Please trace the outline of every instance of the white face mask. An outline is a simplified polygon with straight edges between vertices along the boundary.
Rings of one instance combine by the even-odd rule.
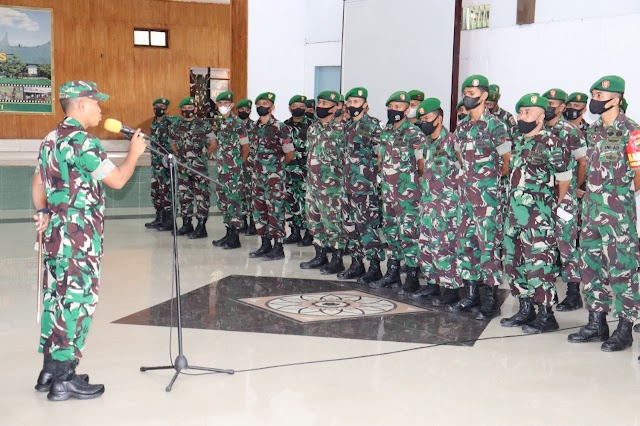
[[[415,118],[416,116],[417,108],[410,108],[407,117],[410,118]]]
[[[218,109],[221,114],[224,115],[225,115],[231,111],[231,107],[224,106],[220,106]]]

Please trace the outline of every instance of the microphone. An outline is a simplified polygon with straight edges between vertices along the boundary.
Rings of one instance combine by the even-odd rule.
[[[122,133],[130,138],[132,137],[136,130],[123,125],[120,121],[111,118],[107,118],[104,123],[104,128],[108,131],[115,133]],[[149,136],[141,132],[139,133],[144,139],[151,140],[150,136]]]

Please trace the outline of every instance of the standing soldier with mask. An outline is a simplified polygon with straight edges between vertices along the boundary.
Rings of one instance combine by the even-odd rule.
[[[173,228],[173,213],[171,210],[171,195],[170,186],[169,169],[163,165],[163,159],[165,155],[171,153],[171,149],[168,136],[168,129],[172,123],[170,118],[166,116],[166,112],[171,102],[165,98],[158,98],[152,102],[154,109],[154,118],[150,124],[151,147],[156,149],[160,154],[150,151],[151,161],[152,173],[151,184],[151,195],[154,207],[156,211],[156,217],[154,221],[145,224],[145,228],[155,228],[161,230],[167,230],[166,227]]]
[[[504,245],[506,249],[505,268],[509,281],[512,295],[518,298],[520,309],[513,317],[501,319],[501,325],[507,327],[523,326],[524,333],[534,334],[558,330],[559,326],[551,309],[556,295],[554,266],[556,241],[555,232],[556,211],[558,207],[557,198],[564,199],[574,172],[569,166],[571,155],[567,145],[544,127],[545,112],[549,101],[535,92],[522,97],[517,104],[519,135],[515,141],[510,168],[510,191],[508,211],[505,221],[505,232]],[[534,303],[538,305],[538,314],[533,308]]]
[[[410,98],[408,93],[400,91],[391,95],[387,101],[389,125],[383,130],[380,137],[379,174],[381,179],[380,190],[382,200],[383,230],[388,246],[388,265],[386,274],[380,279],[368,284],[372,288],[386,287],[397,288],[402,285],[400,277],[400,262],[404,261],[408,269],[406,280],[400,291],[401,294],[417,291],[419,287],[417,260],[419,253],[418,241],[419,233],[419,200],[420,196],[419,179],[423,171],[423,155],[426,137],[417,127],[408,121],[407,116],[409,110]]]
[[[568,96],[566,108],[563,113],[564,117],[573,124],[580,129],[580,130],[585,136],[589,125],[584,119],[584,114],[587,109],[588,95],[584,93],[574,92]]]
[[[291,139],[291,132],[287,126],[273,117],[275,94],[271,92],[266,92],[259,95],[256,99],[256,105],[259,118],[251,134],[251,145],[255,147],[254,168],[254,189],[253,193],[254,201],[254,218],[257,230],[262,240],[261,246],[255,251],[248,255],[252,258],[261,258],[266,261],[279,260],[285,257],[282,244],[285,234],[285,212],[284,203],[286,195],[285,184],[286,180],[285,165],[293,159],[295,149]]]
[[[218,180],[222,185],[216,188],[218,199],[218,207],[222,214],[227,233],[222,239],[212,241],[212,245],[226,249],[235,249],[241,247],[239,236],[239,231],[242,224],[242,167],[249,154],[249,142],[246,129],[241,119],[232,114],[234,97],[233,92],[226,91],[219,94],[216,99],[216,106],[221,115],[216,121],[217,139],[214,143]]]
[[[358,279],[358,283],[368,284],[381,278],[380,261],[384,259],[384,253],[378,231],[381,222],[380,211],[380,202],[377,185],[379,147],[381,130],[379,120],[368,115],[364,111],[367,106],[368,90],[362,87],[352,88],[346,95],[347,106],[351,119],[345,124],[346,138],[346,150],[344,168],[344,181],[345,195],[342,213],[344,228],[348,238],[348,247],[353,256],[349,269],[337,275],[339,279]],[[363,261],[365,256],[370,263],[369,271],[365,271]]]
[[[255,147],[250,144],[250,150],[248,159],[243,162],[242,173],[243,212],[244,212],[243,224],[239,231],[248,236],[257,234],[253,217],[253,198],[252,194],[253,190],[253,179],[252,175],[253,163],[253,159],[255,155]],[[238,102],[236,106],[238,113],[238,118],[240,118],[247,131],[250,142],[251,140],[250,134],[253,129],[255,124],[250,118],[253,102],[249,99],[243,99]]]
[[[203,120],[195,117],[196,108],[194,97],[183,98],[179,105],[182,115],[182,119],[173,124],[169,130],[169,140],[173,151],[176,155],[177,159],[203,175],[208,176],[208,159],[215,145],[215,134],[210,124]],[[179,187],[183,224],[177,231],[177,235],[188,235],[190,239],[207,238],[206,223],[208,218],[210,205],[210,191],[209,182],[204,178],[188,170],[179,167],[178,187]],[[195,231],[192,224],[192,217],[195,211],[198,223]]]
[[[457,269],[457,238],[456,233],[459,202],[459,163],[455,148],[458,144],[456,137],[443,126],[443,112],[440,101],[435,98],[428,98],[419,105],[417,113],[418,125],[427,138],[424,161],[420,208],[420,234],[419,241],[420,253],[419,264],[428,284],[409,296],[414,299],[425,297],[440,296],[433,299],[434,306],[445,306],[459,301],[459,289],[462,285]],[[443,284],[444,290],[441,296],[439,284]]]
[[[637,148],[640,141],[640,126],[621,112],[620,105],[625,89],[625,81],[619,76],[605,76],[591,86],[592,99],[589,106],[590,112],[601,116],[587,131],[587,190],[583,199],[583,225],[580,237],[580,272],[589,313],[589,322],[577,332],[568,336],[569,342],[580,343],[594,340],[603,341],[602,350],[607,352],[624,350],[632,345],[633,340],[631,330],[634,320],[638,315],[640,300],[638,277],[638,233],[636,227],[636,205],[634,189],[640,188],[640,178]],[[612,306],[611,292],[615,294],[614,313],[619,319],[618,327],[610,337],[606,317]]]
[[[565,195],[560,201],[559,207],[571,216],[556,217],[555,225],[558,256],[562,280],[567,283],[567,296],[557,307],[557,311],[570,311],[581,308],[583,304],[580,292],[580,278],[578,260],[578,254],[576,246],[578,231],[578,218],[577,189],[584,185],[587,166],[586,152],[587,148],[583,134],[575,125],[564,119],[562,115],[565,110],[568,96],[563,90],[555,88],[544,93],[543,97],[548,100],[548,106],[545,113],[546,127],[551,133],[559,139],[568,158],[564,159],[570,171],[577,169],[573,176],[568,190]]]
[[[417,109],[419,105],[425,98],[425,93],[419,90],[412,90],[407,93],[410,99],[410,107],[407,115],[408,121],[412,124],[418,124],[418,120],[416,116]]]
[[[290,222],[291,234],[284,240],[284,244],[296,244],[300,242],[299,246],[308,246],[312,244],[312,237],[307,228],[305,217],[306,178],[307,142],[307,132],[313,121],[305,116],[306,108],[305,104],[306,96],[296,95],[289,100],[289,109],[292,116],[284,122],[292,131],[292,138],[295,149],[294,158],[286,167],[287,179],[286,220]],[[305,230],[304,240],[301,236],[302,228]]]
[[[457,123],[458,123],[463,120],[468,116],[468,112],[464,105],[464,101],[462,99],[457,103],[456,107],[457,119]]]
[[[310,261],[301,263],[299,268],[306,269],[320,268],[321,274],[335,274],[344,270],[342,258],[347,241],[344,232],[341,218],[344,193],[344,179],[343,175],[345,146],[345,136],[343,123],[335,118],[335,113],[340,94],[334,91],[323,91],[318,96],[316,112],[318,119],[308,130],[307,185],[307,215],[308,225],[314,240],[315,256]],[[328,262],[327,253],[330,249],[332,253],[332,260]]]
[[[316,104],[315,99],[311,98],[307,98],[305,102],[306,110],[306,114],[305,112],[306,117],[314,121],[318,120],[315,114]]]
[[[480,310],[476,316],[477,320],[489,320],[495,316],[497,309],[497,288],[502,282],[502,272],[500,266],[500,243],[502,239],[502,217],[500,180],[508,171],[511,146],[506,126],[486,109],[485,101],[488,97],[488,89],[489,83],[486,77],[479,75],[472,75],[463,82],[462,87],[465,106],[470,115],[459,123],[455,133],[460,143],[462,167],[461,203],[459,225],[460,274],[468,295],[455,304],[447,306],[447,312],[457,312],[468,311],[480,304]],[[486,285],[485,298],[480,302],[479,285]]]
[[[507,131],[510,137],[514,137],[517,130],[517,124],[512,114],[500,107],[498,103],[501,97],[500,88],[497,84],[491,84],[489,87],[489,96],[486,102],[487,107],[493,115],[497,117],[507,127]]]

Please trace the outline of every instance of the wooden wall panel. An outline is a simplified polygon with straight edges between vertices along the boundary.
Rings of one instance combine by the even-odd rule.
[[[192,66],[227,68],[232,67],[231,5],[224,4],[175,2],[166,0],[9,0],[11,6],[44,7],[53,9],[54,31],[54,89],[55,115],[21,114],[0,114],[0,139],[41,139],[64,117],[57,100],[57,87],[66,80],[83,79],[95,81],[100,89],[112,96],[109,101],[102,103],[103,117],[113,117],[132,127],[148,127],[152,116],[151,101],[158,97],[168,97],[172,102],[169,113],[177,116],[179,100],[189,95],[189,71]],[[133,47],[133,28],[169,29],[169,49]],[[102,129],[93,129],[101,138],[116,138]],[[247,62],[245,48],[244,58],[235,55],[236,63]],[[246,88],[246,71],[243,84]]]
[[[231,44],[233,48],[231,51],[231,88],[238,100],[247,97],[247,88],[248,72],[247,68],[248,30],[248,0],[231,0]]]

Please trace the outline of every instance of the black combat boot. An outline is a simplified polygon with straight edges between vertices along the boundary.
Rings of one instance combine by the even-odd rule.
[[[536,314],[534,308],[534,303],[532,298],[518,298],[519,304],[519,310],[516,314],[511,317],[507,318],[502,318],[500,321],[501,326],[506,327],[513,327],[522,326],[530,323],[534,321],[536,317]]]
[[[225,234],[221,239],[215,240],[212,241],[212,245],[216,247],[223,247],[228,240],[230,236],[231,232],[231,227],[227,225],[225,225],[226,229],[226,233]]]
[[[263,256],[267,253],[272,250],[271,240],[269,236],[265,235],[266,236],[262,236],[261,245],[256,251],[252,252],[249,253],[249,257],[252,258],[258,258]]]
[[[300,269],[316,269],[328,264],[327,252],[327,248],[322,248],[318,245],[314,243],[315,253],[315,257],[309,261],[300,263]]]
[[[155,219],[152,221],[144,224],[145,228],[146,228],[150,229],[155,228],[162,223],[162,215],[163,211],[161,210],[157,210]]]
[[[445,287],[441,295],[433,298],[432,305],[434,306],[441,307],[457,303],[460,299],[459,294],[459,288],[447,288]]]
[[[192,223],[191,217],[187,216],[183,216],[183,226],[177,230],[177,235],[182,236],[191,234],[194,230]]]
[[[415,291],[409,294],[410,298],[415,300],[425,298],[439,296],[440,294],[440,288],[438,284],[432,283],[427,283],[427,285],[422,286]]]
[[[362,258],[357,256],[352,256],[351,266],[345,271],[337,274],[337,278],[343,280],[350,280],[354,279],[359,278],[365,275],[365,270]]]
[[[408,273],[410,268],[405,264],[402,265],[400,269],[400,274],[404,274]]]
[[[555,317],[551,306],[542,305],[538,305],[538,312],[534,320],[527,324],[523,325],[522,331],[527,334],[538,334],[547,332],[556,331],[559,329],[559,325]]]
[[[285,255],[283,249],[283,244],[279,240],[275,239],[274,244],[272,249],[262,257],[262,261],[272,261],[284,259]]]
[[[294,223],[292,221],[290,225],[291,233],[283,242],[285,244],[296,244],[302,241],[302,239],[300,233],[300,228]]]
[[[311,233],[310,233],[308,229],[305,229],[305,231],[304,235],[302,239],[297,245],[297,246],[302,247],[311,246],[313,243],[313,237]]]
[[[241,243],[239,237],[240,230],[233,226],[229,226],[229,235],[227,240],[222,246],[223,249],[227,250],[241,248]]]
[[[357,283],[367,285],[374,281],[378,280],[382,278],[382,274],[380,268],[380,259],[371,259],[369,268],[367,271],[362,277],[357,280]]]
[[[55,365],[55,371],[49,392],[47,398],[52,401],[62,401],[70,398],[83,399],[90,399],[95,398],[103,394],[105,389],[103,384],[94,385],[90,384],[75,373],[76,361],[54,361]]]
[[[580,329],[578,333],[573,333],[568,336],[568,341],[571,343],[582,343],[589,342],[593,340],[602,341],[606,341],[609,337],[609,328],[606,320],[607,314],[606,312],[595,312],[589,311],[588,323]]]
[[[499,310],[497,306],[497,294],[498,286],[485,286],[485,291],[484,296],[482,299],[480,309],[475,318],[478,320],[489,321],[497,315],[499,314]]]
[[[237,230],[241,233],[245,233],[246,232],[248,228],[248,224],[247,217],[245,214],[242,219],[242,223],[241,227]]]
[[[38,377],[37,382],[35,389],[40,392],[49,392],[53,378],[55,374],[55,362],[50,355],[44,355],[43,369],[41,371]],[[86,374],[76,374],[75,376],[88,383],[90,377]],[[76,366],[80,363],[77,359],[75,362]]]
[[[188,238],[189,239],[199,239],[206,238],[208,235],[206,228],[206,226],[207,218],[200,218],[202,219],[198,219],[198,222],[195,231],[190,234]]]
[[[164,210],[163,213],[163,222],[155,228],[159,231],[173,231],[174,221],[173,215],[171,211],[169,210]]]
[[[403,295],[412,293],[420,289],[418,274],[419,270],[417,267],[410,267],[407,272],[406,276],[405,281],[397,294]]]
[[[602,351],[611,352],[621,351],[632,346],[633,341],[632,332],[633,322],[622,317],[620,317],[618,327],[605,342],[601,346]]]
[[[401,285],[400,268],[400,260],[393,260],[389,259],[387,263],[387,271],[385,275],[381,278],[375,281],[369,283],[369,287],[374,289],[381,288],[385,288],[389,287],[398,289]]]
[[[257,235],[257,231],[255,225],[255,223],[253,217],[254,216],[250,216],[249,225],[246,231],[245,230],[245,235],[248,236]]]
[[[332,258],[330,262],[326,265],[320,268],[320,271],[322,275],[336,274],[345,270],[343,262],[344,249],[332,249]]]
[[[564,300],[559,304],[557,306],[556,310],[560,312],[566,312],[571,311],[582,308],[583,304],[580,292],[580,283],[575,283],[569,282],[567,285],[567,294]]]
[[[479,285],[478,281],[463,280],[464,285],[467,293],[465,297],[461,299],[455,304],[447,305],[445,308],[446,312],[455,313],[472,310],[471,309],[480,305]]]

